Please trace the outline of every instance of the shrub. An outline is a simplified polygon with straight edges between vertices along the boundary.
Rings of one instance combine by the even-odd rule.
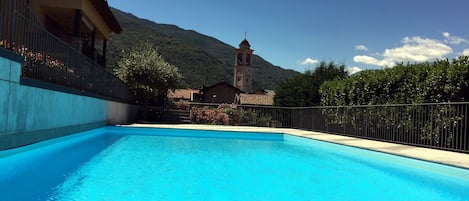
[[[202,107],[198,107],[196,106],[192,107],[192,121],[196,123],[203,124],[226,125],[238,125],[261,126],[267,126],[271,119],[271,116],[262,115],[254,111],[249,110],[245,110],[241,108],[234,105],[225,104],[221,104],[216,108],[211,108],[206,106]]]

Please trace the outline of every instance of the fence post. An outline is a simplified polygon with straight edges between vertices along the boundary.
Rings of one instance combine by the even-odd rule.
[[[311,108],[311,128],[309,129],[314,130],[314,118],[315,114],[314,116],[315,112],[315,108]]]
[[[300,115],[299,124],[299,128],[303,129],[304,128],[303,125],[303,111],[305,110],[301,109],[299,111]]]
[[[43,65],[46,66],[47,64],[47,55],[46,53],[48,41],[47,40],[49,37],[47,32],[45,32],[44,35],[44,39],[42,44],[43,44],[42,54],[43,60]]]
[[[16,11],[16,0],[12,0],[12,6],[11,4],[12,10],[11,23],[10,43],[12,49],[14,45],[15,36],[16,22],[17,9]]]
[[[346,128],[348,116],[347,117],[348,113],[348,108],[346,105],[344,108],[344,114],[343,112],[344,116],[343,129],[343,133],[345,136],[346,132]]]
[[[464,139],[462,140],[463,144],[462,149],[467,152],[469,152],[469,125],[468,108],[468,104],[467,104],[465,105],[464,106],[464,120],[465,118],[464,132],[461,133]]]

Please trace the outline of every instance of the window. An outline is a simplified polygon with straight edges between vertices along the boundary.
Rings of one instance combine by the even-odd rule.
[[[242,53],[238,53],[237,58],[237,63],[238,65],[242,65],[243,61],[242,63],[243,55]]]

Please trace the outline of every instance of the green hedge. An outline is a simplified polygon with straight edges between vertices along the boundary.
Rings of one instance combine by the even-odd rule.
[[[399,64],[392,68],[388,68],[383,70],[368,70],[343,80],[333,81],[328,81],[322,84],[320,88],[321,100],[321,105],[327,106],[360,105],[401,104],[424,103],[453,102],[469,101],[469,56],[462,56],[451,61],[447,60],[415,64]]]
[[[316,106],[320,105],[320,96],[319,91],[320,87],[325,81],[334,80],[338,80],[346,78],[347,74],[345,70],[345,66],[343,65],[336,64],[332,62],[327,63],[323,61],[313,70],[308,70],[304,73],[289,78],[281,82],[275,92],[274,102],[276,106],[287,107],[301,107]]]

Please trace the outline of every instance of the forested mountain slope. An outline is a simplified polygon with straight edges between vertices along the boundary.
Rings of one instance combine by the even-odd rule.
[[[117,62],[122,55],[133,46],[145,42],[149,42],[158,48],[159,53],[170,63],[177,66],[180,70],[188,87],[201,88],[203,85],[208,86],[222,81],[226,81],[230,83],[233,81],[233,65],[235,48],[212,37],[201,34],[191,30],[184,30],[174,25],[160,24],[147,20],[138,18],[132,14],[113,9],[113,12],[123,29],[122,33],[111,37],[108,43],[108,67],[112,68],[117,66]],[[287,70],[271,64],[259,56],[255,55],[253,62],[253,89],[275,89],[280,82],[286,78],[299,73],[292,70]],[[250,43],[255,47],[255,40]]]

